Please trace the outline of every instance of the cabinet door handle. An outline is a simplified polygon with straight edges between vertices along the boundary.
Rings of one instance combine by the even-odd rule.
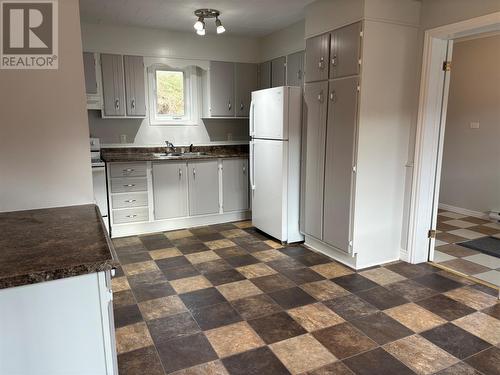
[[[302,79],[302,72],[303,71],[299,70],[297,72],[297,79],[300,80]]]
[[[330,94],[330,99],[334,104],[337,100],[336,94],[335,90],[332,90]]]
[[[128,199],[130,200],[125,200],[125,203],[132,203],[137,201],[134,199]]]
[[[337,61],[338,63],[337,57],[338,56],[334,55],[331,60],[332,67],[333,66],[337,66]]]
[[[129,173],[134,171],[136,169],[131,168],[127,168],[122,170],[124,171],[123,172]]]
[[[130,214],[132,215],[128,215],[125,217],[130,218],[134,218],[138,216],[137,214]]]
[[[242,170],[243,168],[243,174],[246,175],[246,166],[243,166]]]
[[[242,101],[240,104],[240,110],[243,110],[244,109],[244,105]]]
[[[179,180],[182,178],[182,170],[180,167],[178,170]]]
[[[324,69],[324,57],[321,57],[319,61],[318,66],[320,70]]]
[[[196,170],[197,169],[193,168],[193,179],[196,179]]]
[[[230,99],[228,102],[228,110],[231,110],[232,106]]]
[[[116,98],[115,101],[115,109],[118,110],[120,109],[120,103],[118,98]]]
[[[132,99],[131,102],[131,108],[134,109],[135,109],[136,105],[135,99]]]
[[[126,187],[133,187],[136,185],[134,184],[126,184],[122,186]]]
[[[324,99],[323,96],[323,91],[322,91],[318,94],[317,98],[320,103],[322,103]]]

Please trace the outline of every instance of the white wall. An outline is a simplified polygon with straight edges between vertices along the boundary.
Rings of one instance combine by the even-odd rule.
[[[305,20],[297,22],[284,29],[272,33],[260,39],[260,61],[266,61],[292,53],[305,50]]]
[[[454,43],[453,60],[444,144],[444,149],[441,180],[440,203],[483,213],[493,209],[500,209],[500,146],[500,35]],[[480,122],[480,129],[470,129],[470,122]]]
[[[93,201],[87,117],[85,106],[85,100],[78,0],[59,1],[59,70],[0,70],[0,177],[0,211],[8,211],[90,203]]]

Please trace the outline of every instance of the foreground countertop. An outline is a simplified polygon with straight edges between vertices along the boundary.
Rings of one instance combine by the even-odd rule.
[[[119,264],[112,244],[104,228],[96,204],[54,208],[0,213],[0,289],[42,282],[101,271],[109,270]]]
[[[201,152],[206,153],[206,155],[190,156],[180,155],[182,156],[166,157],[162,157],[158,154],[164,154],[166,150],[166,147],[144,148],[131,147],[129,148],[103,148],[101,151],[101,156],[104,161],[109,162],[122,162],[145,161],[167,161],[211,159],[226,158],[247,158],[249,154],[249,145],[225,145],[223,146],[193,146],[193,152]]]

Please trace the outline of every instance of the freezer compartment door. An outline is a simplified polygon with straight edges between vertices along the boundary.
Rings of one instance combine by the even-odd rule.
[[[251,142],[251,173],[252,195],[252,222],[255,227],[271,236],[283,241],[287,241],[287,186],[288,164],[287,158],[288,152],[288,141],[262,140],[258,139]]]
[[[254,138],[258,138],[280,140],[288,140],[288,92],[289,88],[285,87],[277,87],[269,89],[256,91],[252,92],[252,98],[250,120],[250,136]]]

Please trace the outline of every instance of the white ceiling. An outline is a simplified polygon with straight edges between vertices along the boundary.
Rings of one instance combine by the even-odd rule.
[[[264,36],[298,21],[304,17],[304,7],[315,0],[198,0],[79,0],[82,22],[122,25],[159,28],[181,31],[194,31],[193,25],[196,20],[193,11],[199,8],[214,8],[221,12],[221,20],[226,28],[228,35]],[[215,33],[215,28],[213,19],[207,21],[207,33]]]

